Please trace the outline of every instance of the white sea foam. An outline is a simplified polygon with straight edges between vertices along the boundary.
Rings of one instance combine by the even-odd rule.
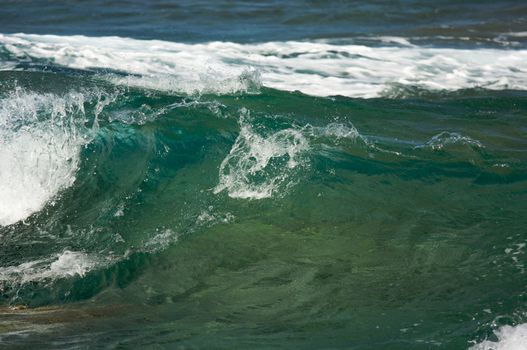
[[[72,113],[83,112],[83,96],[79,94],[71,94],[61,97],[49,94],[38,94],[17,91],[0,100],[0,225],[8,225],[24,219],[33,213],[38,211],[61,190],[72,185],[79,162],[80,147],[85,141],[71,122]]]
[[[524,32],[510,32],[503,34],[505,35],[515,37],[527,37],[527,31],[522,31]]]
[[[284,90],[298,90],[307,94],[323,96],[338,95],[369,98],[383,95],[394,86],[412,86],[430,90],[453,90],[476,87],[491,89],[512,89],[525,90],[527,86],[527,50],[431,48],[412,45],[404,38],[382,37],[377,41],[392,44],[379,47],[348,44],[337,44],[322,40],[309,42],[292,41],[243,44],[228,42],[214,42],[199,44],[186,44],[155,40],[140,40],[116,37],[97,37],[12,34],[0,36],[0,45],[14,57],[43,60],[62,66],[83,69],[99,68],[134,74],[126,78],[110,74],[106,77],[116,83],[189,93],[203,92],[222,93],[250,91],[261,82],[264,86]]]
[[[150,252],[154,252],[165,249],[171,244],[177,242],[179,238],[179,235],[171,229],[165,229],[161,230],[156,228],[156,234],[144,242],[142,246],[144,251]]]
[[[65,250],[65,251],[48,258],[31,261],[14,266],[0,267],[0,282],[7,282],[11,284],[15,283],[20,285],[25,283],[49,280],[53,280],[61,278],[76,276],[83,276],[92,269],[101,264],[98,259],[85,253]]]
[[[271,197],[275,193],[288,187],[294,183],[294,176],[305,163],[302,157],[303,153],[309,149],[308,141],[301,130],[290,128],[267,134],[256,131],[250,123],[245,120],[249,117],[246,111],[242,111],[242,115],[240,119],[240,133],[226,158],[221,163],[219,173],[219,183],[214,190],[214,194],[226,190],[229,196],[233,198],[254,199],[259,199]]]
[[[231,223],[235,218],[235,216],[229,212],[222,213],[215,211],[212,205],[207,208],[201,211],[201,213],[197,216],[196,221],[196,225],[199,226],[209,227],[219,223],[225,223],[223,224]]]
[[[526,323],[515,326],[509,326],[507,325],[500,328],[494,332],[497,338],[497,341],[486,340],[482,342],[471,347],[470,350],[525,350],[527,347],[527,323]]]

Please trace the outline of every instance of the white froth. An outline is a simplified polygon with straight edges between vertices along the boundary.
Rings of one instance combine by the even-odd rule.
[[[525,32],[512,32],[506,33],[504,34],[510,36],[515,37],[527,37],[527,31],[523,31]]]
[[[125,76],[109,75],[104,78],[117,85],[124,85],[130,87],[137,87],[158,90],[181,92],[189,94],[233,94],[239,92],[254,93],[260,86],[260,77],[258,71],[248,68],[241,71],[235,70],[229,70],[223,71],[210,68],[202,74],[198,74],[196,67],[196,71],[183,74],[175,73],[163,76],[156,74],[149,74],[138,76]]]
[[[15,57],[43,59],[63,66],[82,69],[99,68],[123,72],[136,75],[124,78],[113,75],[107,77],[115,83],[191,93],[201,92],[228,93],[251,90],[260,80],[264,86],[289,91],[298,90],[307,94],[322,96],[337,95],[368,98],[382,96],[394,86],[411,86],[431,90],[455,90],[464,88],[511,89],[525,90],[527,86],[527,50],[430,48],[411,45],[405,38],[391,37],[378,38],[381,43],[397,43],[399,47],[390,46],[372,47],[348,44],[336,44],[325,41],[303,42],[296,41],[243,44],[228,42],[213,42],[201,44],[186,44],[155,40],[139,40],[126,38],[13,34],[0,36],[0,44]]]
[[[31,261],[16,266],[0,267],[0,282],[5,282],[23,284],[30,282],[34,282],[48,280],[53,280],[61,278],[76,276],[83,276],[89,271],[100,264],[95,258],[85,253],[65,250],[63,253],[55,255],[49,258]]]
[[[63,97],[47,94],[22,93],[18,91],[0,100],[0,225],[8,225],[24,219],[33,213],[38,211],[62,189],[71,186],[75,179],[75,173],[78,168],[80,148],[84,141],[70,121],[72,111],[82,109],[83,96],[74,94]],[[47,117],[40,120],[45,113]]]
[[[179,235],[171,229],[167,229],[161,230],[157,229],[155,235],[143,243],[143,249],[148,252],[154,252],[165,249],[171,244],[177,242],[179,238]]]
[[[497,338],[497,341],[486,340],[482,342],[471,347],[470,350],[525,350],[527,347],[527,323],[526,323],[515,326],[509,326],[507,325],[500,328],[494,332]]]
[[[266,135],[256,131],[251,124],[245,121],[246,117],[243,111],[240,121],[240,133],[226,158],[221,163],[219,173],[219,182],[214,190],[214,194],[226,190],[230,198],[257,199],[268,198],[278,191],[286,189],[293,181],[294,175],[303,164],[302,155],[309,147],[307,138],[302,134],[301,130],[290,128]]]

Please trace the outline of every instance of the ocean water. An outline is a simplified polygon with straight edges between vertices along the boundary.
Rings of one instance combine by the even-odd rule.
[[[432,349],[527,350],[527,6],[522,1],[358,1],[348,2],[298,1],[152,1],[4,1],[0,8],[0,349]]]

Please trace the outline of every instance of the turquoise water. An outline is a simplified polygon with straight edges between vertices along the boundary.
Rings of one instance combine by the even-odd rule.
[[[527,70],[521,32],[515,49],[494,43],[473,50],[481,36],[465,47],[437,45],[439,37],[425,45],[402,36],[334,41],[290,37],[278,42],[271,34],[255,43],[147,41],[121,37],[80,36],[59,32],[59,36],[0,34],[0,344],[7,349],[37,348],[46,349],[94,348],[199,349],[293,348],[312,349],[469,349],[522,349],[526,345],[527,141]]]

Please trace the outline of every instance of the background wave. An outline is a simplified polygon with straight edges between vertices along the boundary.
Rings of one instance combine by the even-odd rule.
[[[255,44],[241,44],[229,42],[216,42],[200,44],[185,44],[154,40],[150,41],[113,37],[89,38],[91,37],[14,34],[0,36],[5,62],[14,61],[21,67],[54,65],[62,67],[87,70],[106,71],[104,78],[117,84],[149,88],[187,94],[200,93],[223,94],[254,91],[259,85],[289,91],[297,90],[310,95],[323,96],[339,95],[366,98],[395,95],[403,88],[408,87],[430,90],[456,90],[470,88],[525,90],[527,86],[527,50],[485,49],[471,50],[467,49],[435,48],[415,46],[403,38],[381,37],[372,39],[389,46],[376,47],[327,41],[309,42],[274,42]],[[13,69],[13,65],[7,65],[7,69]]]

